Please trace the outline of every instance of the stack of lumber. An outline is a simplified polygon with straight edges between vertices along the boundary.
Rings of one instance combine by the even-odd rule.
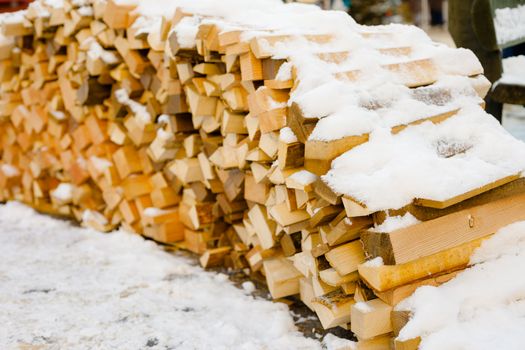
[[[470,255],[482,240],[509,223],[525,219],[525,185],[520,175],[525,167],[525,146],[508,135],[482,110],[483,99],[490,86],[472,52],[438,46],[416,28],[400,26],[362,27],[343,14],[269,1],[157,1],[42,1],[32,4],[28,10],[3,18],[0,54],[0,201],[19,200],[43,212],[72,217],[86,226],[105,231],[121,228],[199,254],[202,267],[225,266],[264,276],[274,299],[296,295],[318,315],[324,328],[350,328],[359,340],[359,349],[416,349],[418,340],[399,342],[394,340],[408,312],[392,310],[398,302],[413,293],[418,286],[442,284],[468,265]]]

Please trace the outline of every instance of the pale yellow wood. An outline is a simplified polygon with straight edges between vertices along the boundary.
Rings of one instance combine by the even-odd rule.
[[[405,285],[400,286],[384,292],[375,292],[376,295],[387,304],[394,306],[396,305],[404,299],[412,295],[416,290],[418,288],[422,286],[438,286],[449,281],[455,277],[455,276],[463,270],[453,271],[453,272],[424,279]]]
[[[482,241],[491,236],[487,236],[449,249],[435,254],[411,261],[407,263],[398,265],[388,265],[372,264],[366,263],[359,265],[358,270],[361,277],[367,284],[375,290],[381,292],[436,274],[457,269],[463,268],[468,265],[472,253],[481,245]]]
[[[263,261],[263,266],[269,290],[274,299],[282,298],[288,296],[299,294],[300,290],[299,282],[302,276],[287,258],[281,257]]]
[[[525,194],[506,198],[483,205],[463,210],[458,212],[392,232],[388,234],[396,264],[401,264],[445,250],[467,242],[475,240],[492,234],[508,224],[525,219]]]
[[[310,279],[308,278],[304,278],[304,277],[300,279],[300,298],[303,303],[312,311],[314,311],[314,305],[312,301],[315,298],[312,283]]]
[[[275,222],[268,220],[267,213],[265,207],[256,204],[252,207],[248,213],[248,217],[249,217],[255,231],[260,240],[263,249],[269,249],[275,245],[275,238],[274,234],[275,230]]]
[[[375,299],[365,302],[357,303],[352,306],[351,313],[351,331],[360,339],[370,339],[385,334],[392,332],[392,326],[390,320],[390,314],[393,308],[379,299]]]
[[[391,346],[392,340],[392,336],[390,335],[386,335],[382,336],[379,336],[375,338],[366,340],[359,340],[357,344],[357,350],[392,350]]]
[[[357,271],[351,273],[347,275],[340,275],[334,268],[330,268],[320,271],[319,276],[322,281],[330,285],[335,287],[340,286],[345,283],[349,283],[357,281],[360,278]]]
[[[289,211],[285,202],[275,206],[269,209],[269,213],[276,222],[283,226],[287,226],[308,220],[310,216],[305,210],[299,210]]]
[[[349,323],[351,318],[351,307],[355,302],[352,296],[348,296],[337,290],[324,296],[315,298],[313,302],[316,313],[319,318],[324,329],[332,328],[341,325],[345,325]]]
[[[358,239],[357,241],[350,242],[334,248],[324,255],[332,267],[341,275],[346,275],[351,273],[357,271],[359,264],[363,263],[365,259],[363,248],[361,243]]]

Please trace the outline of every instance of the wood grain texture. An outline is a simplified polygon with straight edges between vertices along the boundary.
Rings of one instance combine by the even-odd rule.
[[[372,257],[383,257],[385,264],[402,264],[449,249],[468,242],[493,234],[499,229],[509,224],[525,219],[525,195],[521,194],[457,212],[442,217],[388,233],[373,232],[369,231],[362,235],[365,251]]]
[[[414,260],[405,264],[393,265],[384,265],[374,266],[366,263],[359,265],[358,270],[361,277],[367,284],[376,291],[382,292],[437,274],[466,267],[474,250],[480,246],[483,240],[491,236],[489,236],[465,243],[429,256]]]

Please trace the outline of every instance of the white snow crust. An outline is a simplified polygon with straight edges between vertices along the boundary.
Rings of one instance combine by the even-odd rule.
[[[395,216],[389,217],[381,224],[376,226],[369,231],[385,233],[393,232],[393,231],[411,226],[421,222],[410,213],[407,213],[402,216]]]

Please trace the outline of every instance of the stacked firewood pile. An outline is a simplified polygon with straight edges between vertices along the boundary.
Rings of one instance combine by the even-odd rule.
[[[104,232],[122,228],[199,254],[203,268],[222,265],[264,276],[274,299],[296,295],[318,315],[325,329],[340,326],[355,332],[361,349],[417,348],[418,340],[394,341],[408,313],[393,308],[419,286],[445,283],[468,265],[470,255],[480,242],[504,225],[525,218],[525,189],[522,179],[524,147],[509,136],[481,110],[489,85],[476,58],[468,51],[438,47],[414,27],[361,27],[336,13],[271,3],[275,10],[297,27],[290,31],[281,18],[271,21],[263,5],[249,10],[232,0],[213,5],[214,1],[128,2],[112,0],[76,1],[37,1],[26,11],[3,17],[0,56],[0,200],[19,200],[43,212],[72,217],[84,225]],[[301,20],[303,16],[335,23],[316,32]],[[216,14],[216,6],[235,9],[236,4],[242,8],[232,15]],[[348,33],[338,32],[342,20]]]

